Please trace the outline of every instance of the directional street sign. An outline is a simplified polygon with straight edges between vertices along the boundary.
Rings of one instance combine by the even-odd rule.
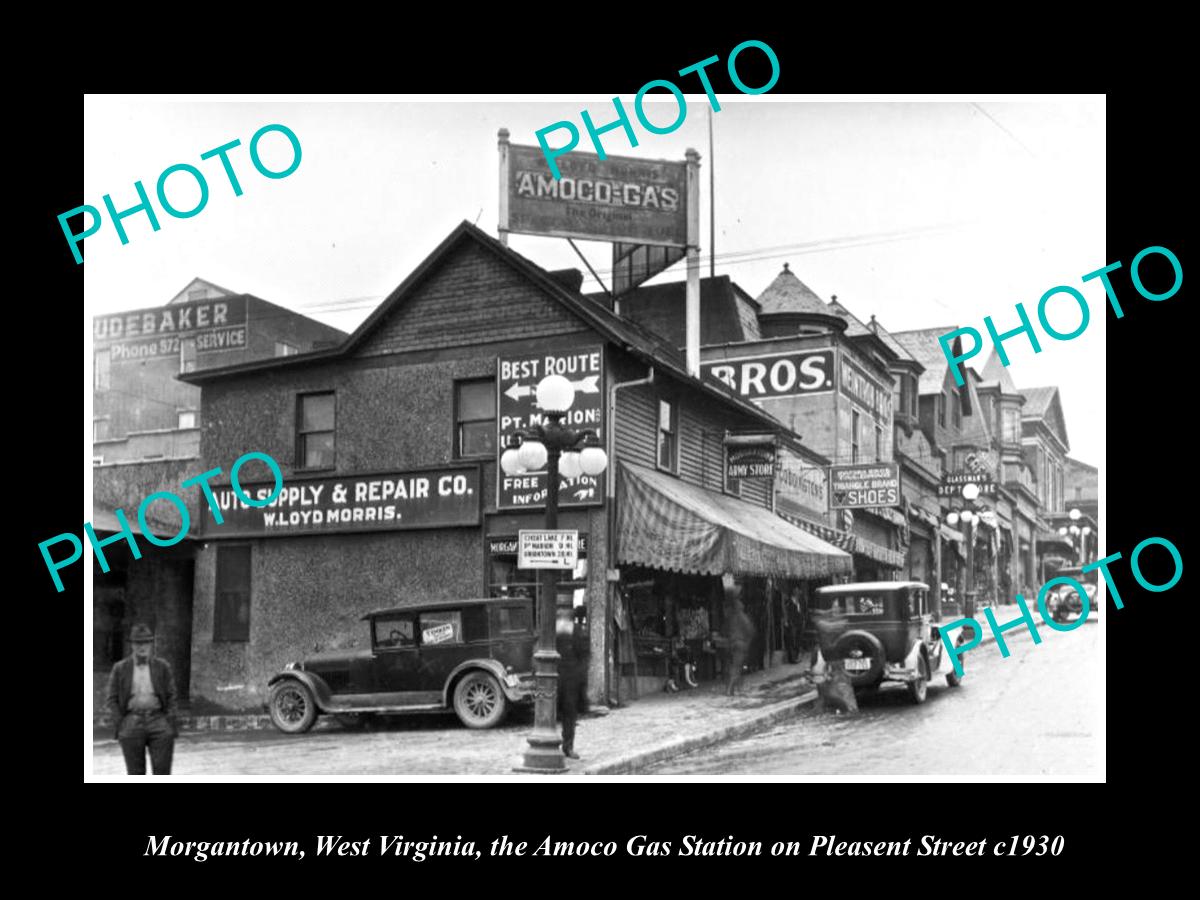
[[[558,569],[573,570],[578,564],[578,530],[559,530],[539,531],[522,529],[518,531],[519,544],[517,569]]]
[[[603,347],[587,346],[582,348],[552,349],[540,353],[499,358],[497,372],[497,453],[502,454],[510,437],[525,429],[544,423],[545,415],[536,403],[536,386],[547,375],[558,374],[567,378],[575,389],[574,403],[563,420],[564,425],[575,430],[591,429],[604,441]],[[497,467],[497,506],[501,509],[544,508],[547,492],[545,471],[508,476]],[[574,479],[560,479],[559,507],[599,505],[603,502],[605,472],[598,476],[581,475]]]

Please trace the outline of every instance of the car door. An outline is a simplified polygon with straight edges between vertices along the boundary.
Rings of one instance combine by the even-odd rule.
[[[375,691],[394,696],[391,702],[412,703],[420,702],[419,672],[420,662],[417,635],[417,613],[407,613],[376,617],[373,622],[373,637],[375,680]]]
[[[421,691],[441,693],[451,672],[461,663],[469,659],[488,656],[487,642],[486,606],[480,606],[421,612],[418,619],[420,666],[418,679]]]

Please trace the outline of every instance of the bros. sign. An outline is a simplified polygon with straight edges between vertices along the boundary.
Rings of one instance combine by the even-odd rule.
[[[833,349],[791,352],[727,360],[714,360],[701,363],[701,373],[721,380],[744,397],[751,400],[766,398],[797,396],[830,392],[834,385],[834,371]]]

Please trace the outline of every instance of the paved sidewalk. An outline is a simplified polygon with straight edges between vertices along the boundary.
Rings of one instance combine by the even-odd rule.
[[[299,737],[269,732],[245,731],[239,734],[184,732],[176,743],[174,774],[211,776],[236,775],[295,777],[299,775],[376,775],[403,778],[414,775],[515,775],[532,721],[527,712],[524,718],[491,730],[475,731],[460,727],[452,716],[425,717],[426,721],[366,732],[343,731],[337,725]],[[807,675],[807,664],[783,666],[745,676],[742,693],[729,698],[716,683],[671,694],[659,691],[604,715],[590,715],[580,719],[575,742],[582,759],[569,761],[571,775],[628,773],[644,765],[764,728],[799,711],[816,696]],[[108,736],[93,743],[94,773],[99,776],[124,774],[119,745]]]

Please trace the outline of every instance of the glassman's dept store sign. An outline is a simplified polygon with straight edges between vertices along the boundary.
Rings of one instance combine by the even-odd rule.
[[[899,465],[895,463],[867,464],[832,466],[830,474],[831,509],[847,509],[900,506],[900,488]]]
[[[551,236],[677,246],[686,246],[687,231],[686,200],[686,162],[647,160],[607,155],[603,161],[595,154],[572,152],[557,158],[562,178],[553,178],[541,148],[513,145],[508,147],[507,208],[501,210],[500,230]]]
[[[321,478],[287,479],[275,501],[264,507],[251,507],[240,500],[229,485],[213,485],[212,502],[224,523],[208,522],[206,537],[254,537],[370,531],[422,529],[479,525],[481,518],[480,467],[472,466],[380,474]],[[270,496],[275,484],[241,484],[243,493],[257,500]]]
[[[524,429],[543,424],[546,418],[536,402],[536,386],[546,375],[557,374],[568,379],[576,390],[573,405],[562,421],[563,425],[576,431],[592,429],[603,443],[603,394],[604,379],[602,346],[590,346],[579,348],[513,357],[501,357],[498,361],[497,386],[498,408],[497,425],[498,431],[497,452],[502,455],[509,439]],[[544,507],[547,495],[547,476],[545,470],[508,476],[497,466],[497,507],[503,509]],[[575,479],[560,478],[559,507],[597,505],[603,502],[605,472],[597,476],[582,474]]]

